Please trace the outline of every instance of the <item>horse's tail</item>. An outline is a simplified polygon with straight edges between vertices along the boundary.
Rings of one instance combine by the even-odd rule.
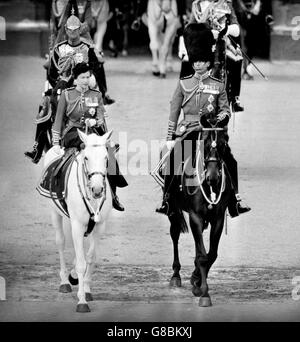
[[[185,218],[181,209],[180,208],[176,208],[176,210],[172,212],[172,213],[169,217],[171,224],[180,229],[180,233],[188,233],[188,226],[186,222]]]

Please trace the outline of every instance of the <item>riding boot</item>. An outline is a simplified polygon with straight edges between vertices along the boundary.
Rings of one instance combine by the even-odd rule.
[[[238,96],[236,96],[234,100],[233,102],[232,100],[232,108],[234,112],[239,112],[244,111],[244,107],[242,106],[241,105],[240,100]]]
[[[167,215],[171,215],[171,211],[170,198],[171,189],[173,181],[173,176],[171,175],[166,175],[165,178],[163,194],[163,198],[162,203],[160,207],[156,209],[156,212],[159,213]]]
[[[43,130],[44,126],[43,124],[38,124],[37,127],[36,138],[35,142],[31,151],[27,151],[23,154],[27,157],[31,159],[33,163],[37,164],[41,158],[44,149],[48,139],[47,138],[47,133],[44,129]]]
[[[225,161],[226,166],[232,186],[232,189],[230,198],[228,206],[229,213],[231,217],[235,217],[243,213],[245,213],[251,210],[252,209],[245,204],[243,204],[240,196],[238,192],[238,168],[237,163],[231,152],[229,147],[228,147],[223,157],[224,163]]]
[[[117,210],[118,211],[123,211],[125,210],[124,206],[120,203],[119,199],[116,193],[116,187],[117,187],[114,179],[115,177],[116,176],[112,176],[108,175],[108,181],[110,185],[111,189],[112,197],[112,202],[113,208]]]

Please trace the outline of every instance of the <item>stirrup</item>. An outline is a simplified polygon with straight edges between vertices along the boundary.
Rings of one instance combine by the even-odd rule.
[[[163,201],[163,202],[160,208],[157,208],[155,211],[158,213],[168,215],[170,209],[169,205],[167,201]]]

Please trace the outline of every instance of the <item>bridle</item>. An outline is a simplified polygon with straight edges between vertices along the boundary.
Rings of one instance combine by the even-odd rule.
[[[87,162],[88,160],[89,159],[85,156],[84,156],[82,164],[83,164],[83,172],[86,177],[88,181],[88,187],[93,176],[99,175],[103,177],[104,181],[104,187],[106,184],[105,180],[107,176],[107,172],[97,171],[90,172],[88,168]],[[91,147],[98,147],[105,146],[102,144],[93,144],[95,145],[91,145]]]
[[[200,179],[199,170],[199,159],[201,158],[197,158],[197,174],[198,180],[202,194],[207,202],[209,203],[208,208],[211,209],[213,208],[213,205],[217,205],[220,201],[223,193],[225,189],[225,179],[224,162],[221,163],[221,177],[222,179],[219,193],[218,198],[216,195],[213,190],[211,186],[210,187],[210,198],[208,198],[208,196],[205,191],[202,184],[203,184],[203,180]],[[210,151],[217,148],[217,143],[218,131],[222,131],[226,130],[223,128],[217,127],[214,127],[210,128],[202,128],[201,131],[215,132],[215,138],[214,140],[211,136],[211,144]],[[219,160],[215,157],[209,157],[209,156],[204,160],[205,164],[209,163],[210,162],[219,162]],[[207,170],[203,171],[206,172]]]
[[[90,216],[90,221],[99,222],[100,218],[100,212],[104,203],[106,199],[106,182],[107,172],[97,171],[90,172],[87,165],[87,158],[84,156],[81,162],[81,164],[76,157],[77,167],[77,183],[79,192],[86,208]],[[103,189],[101,197],[96,200],[96,204],[92,205],[95,203],[95,200],[90,197],[91,189],[91,178],[97,175],[101,175],[104,181],[103,184]],[[105,146],[105,144],[95,144],[90,147],[96,147]],[[81,178],[80,175],[80,163],[81,165]],[[96,211],[94,206],[96,205]],[[107,166],[106,169],[107,171]]]

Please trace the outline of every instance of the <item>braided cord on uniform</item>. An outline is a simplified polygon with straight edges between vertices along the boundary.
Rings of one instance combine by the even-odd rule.
[[[52,141],[53,145],[59,145],[60,139],[60,133],[52,129]]]
[[[173,140],[173,138],[175,131],[176,127],[176,123],[170,120],[168,122],[168,127],[167,136],[166,140],[171,141],[169,140]]]

